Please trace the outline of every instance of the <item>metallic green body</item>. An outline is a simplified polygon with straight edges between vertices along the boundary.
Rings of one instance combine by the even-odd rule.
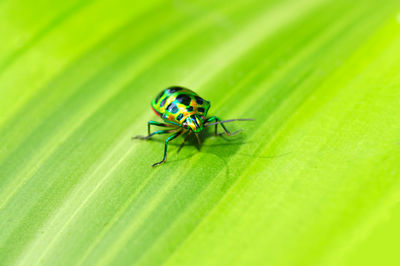
[[[151,105],[156,114],[162,118],[165,122],[174,124],[186,128],[190,128],[193,132],[198,133],[203,129],[203,125],[210,107],[210,102],[203,99],[194,92],[188,89],[180,87],[171,87],[162,91],[151,103]]]

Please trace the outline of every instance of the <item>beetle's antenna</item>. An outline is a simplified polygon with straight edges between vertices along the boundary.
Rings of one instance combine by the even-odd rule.
[[[237,121],[251,121],[255,119],[250,118],[248,119],[233,119],[220,121],[207,124],[204,125],[205,127],[218,124],[227,123]]]

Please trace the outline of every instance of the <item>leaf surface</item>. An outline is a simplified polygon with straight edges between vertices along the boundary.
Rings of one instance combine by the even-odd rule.
[[[0,258],[2,265],[375,265],[398,265],[400,259],[394,248],[398,238],[400,175],[400,1],[388,0],[383,4],[376,1],[287,0],[283,1],[141,1],[69,1],[65,3],[4,0],[0,2],[0,154]],[[213,137],[212,130],[202,133],[203,144],[197,148],[195,137],[177,154],[181,138],[170,144],[167,163],[155,168],[150,166],[162,158],[164,136],[155,137],[150,141],[131,140],[132,136],[146,134],[148,120],[157,120],[148,103],[163,89],[172,85],[184,85],[211,102],[210,114],[226,119],[251,118],[256,120],[226,124],[231,131],[244,129],[242,133],[231,137]]]

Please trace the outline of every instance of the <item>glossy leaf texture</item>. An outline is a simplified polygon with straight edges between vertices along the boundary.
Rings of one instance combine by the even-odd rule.
[[[0,5],[0,237],[0,265],[363,265],[399,265],[400,258],[396,249],[399,237],[400,145],[400,6],[399,0],[375,1],[315,0],[185,1],[53,1],[1,0]],[[150,108],[150,102],[162,89],[172,85],[187,86],[211,102],[210,114],[226,119],[251,118],[256,120],[226,124],[231,131],[244,130],[233,137],[214,137],[211,129],[200,136],[204,142],[198,148],[195,137],[177,154],[182,137],[171,144],[167,163],[155,168],[150,165],[162,159],[164,135],[148,141],[131,140],[132,136],[147,134],[147,120],[158,120]]]

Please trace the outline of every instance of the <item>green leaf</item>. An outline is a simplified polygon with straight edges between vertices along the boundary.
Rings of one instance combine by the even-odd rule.
[[[2,265],[261,265],[399,265],[400,258],[397,252],[400,216],[399,202],[400,198],[400,2],[396,0],[378,1],[313,0],[189,1],[48,1],[0,1],[0,259]],[[202,133],[203,144],[197,148],[195,137],[177,154],[182,138],[170,144],[167,163],[152,169],[151,164],[162,159],[165,136],[155,137],[150,141],[131,140],[132,136],[146,133],[148,120],[156,118],[149,103],[164,87],[183,84],[211,102],[210,114],[224,118],[254,118],[255,121],[230,123],[226,125],[231,131],[243,129],[243,133],[230,137],[213,137],[212,130]]]

